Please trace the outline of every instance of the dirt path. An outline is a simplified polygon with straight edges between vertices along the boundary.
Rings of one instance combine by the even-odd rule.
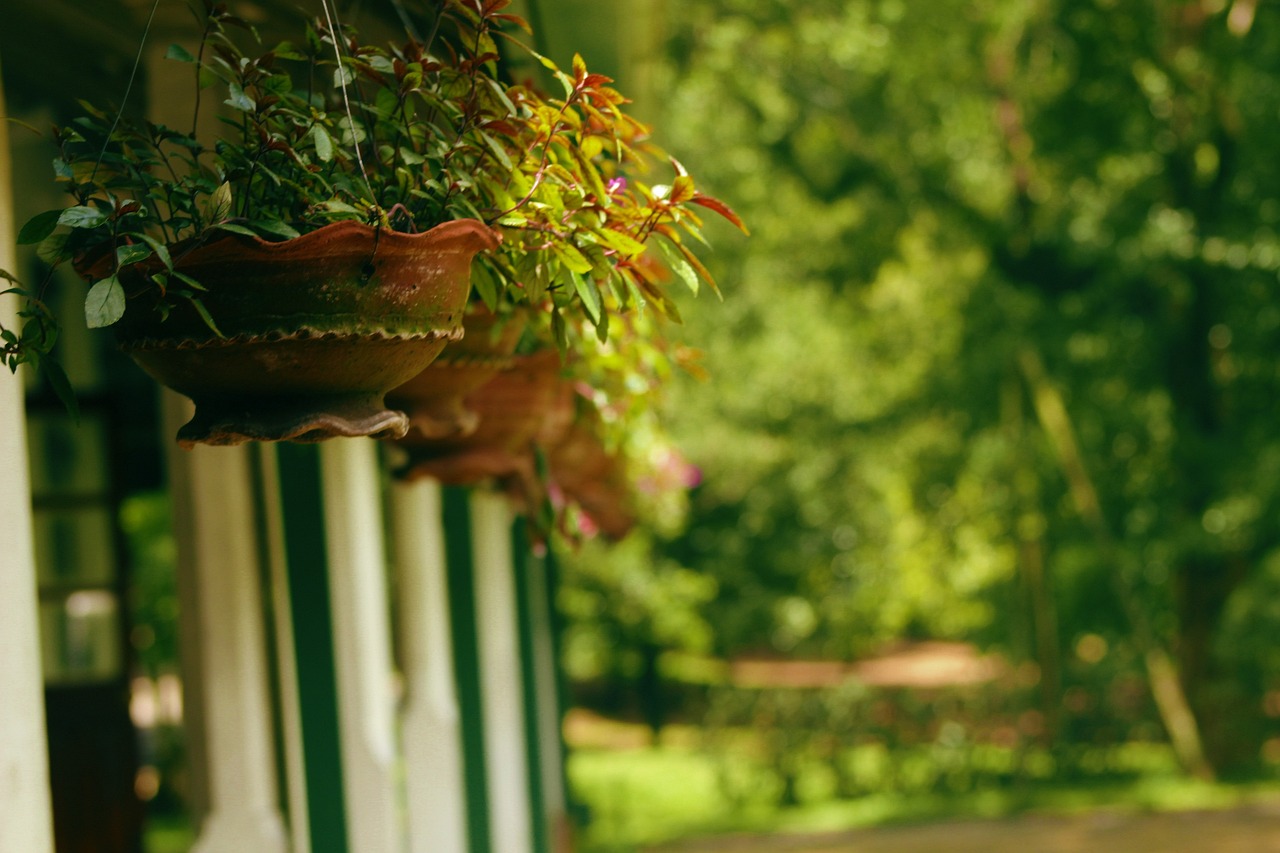
[[[727,837],[652,848],[646,853],[1280,853],[1280,803],[1231,810],[1150,814],[1097,813],[1075,817],[1026,816],[997,821],[948,822],[916,826],[889,827],[823,835],[759,837]]]

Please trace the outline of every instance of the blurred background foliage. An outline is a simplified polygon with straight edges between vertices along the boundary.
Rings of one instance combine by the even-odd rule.
[[[942,814],[985,815],[1032,807],[1217,805],[1276,782],[1280,768],[1280,268],[1280,5],[1264,0],[814,0],[546,1],[525,5],[561,66],[580,50],[591,68],[614,76],[667,147],[749,223],[750,238],[709,222],[710,265],[726,294],[684,301],[677,345],[698,348],[708,379],[673,375],[661,418],[701,477],[687,500],[657,504],[658,521],[614,547],[593,541],[560,551],[559,613],[569,701],[570,772],[587,850],[612,850],[717,830],[825,829]],[[123,519],[135,552],[139,664],[153,678],[175,660],[176,617],[164,500],[134,501]],[[965,645],[978,678],[875,680],[857,664],[931,640]],[[785,663],[744,678],[742,662]]]
[[[711,0],[650,5],[645,25],[621,30],[632,41],[649,32],[662,57],[644,64],[642,111],[660,127],[660,140],[749,222],[750,239],[710,225],[712,264],[727,297],[685,303],[687,343],[701,349],[710,380],[679,379],[670,390],[665,417],[685,453],[703,471],[683,530],[565,555],[563,596],[568,664],[582,703],[649,722],[707,722],[713,730],[754,729],[760,759],[778,771],[777,802],[802,799],[787,762],[835,761],[831,793],[909,786],[969,791],[983,783],[1122,773],[1124,748],[1149,749],[1155,763],[1182,778],[1273,778],[1280,755],[1280,435],[1280,301],[1276,298],[1280,260],[1280,6],[1253,0],[1039,1]],[[957,692],[881,695],[876,689],[736,687],[722,663],[747,656],[854,661],[897,641],[962,640],[1007,660],[1017,683],[991,682],[980,703]],[[936,756],[931,770],[905,782],[914,749]],[[903,728],[861,724],[884,701]]]

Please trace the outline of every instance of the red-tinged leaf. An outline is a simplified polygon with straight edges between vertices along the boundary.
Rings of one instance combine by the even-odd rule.
[[[745,234],[750,234],[749,230],[737,214],[726,204],[718,199],[698,192],[690,200],[693,204],[697,204],[716,212],[738,228]]]
[[[572,67],[574,78],[578,85],[582,85],[588,76],[588,71],[585,62],[580,54],[575,53],[572,62]]]
[[[666,200],[672,204],[681,204],[688,201],[692,201],[697,194],[693,181],[687,174],[681,174],[674,179]]]
[[[506,13],[498,14],[491,16],[496,20],[503,21],[512,25],[527,33],[532,33],[532,28],[528,21],[517,15]]]
[[[722,301],[723,297],[713,276],[690,249],[686,246],[682,244],[676,244],[676,247],[688,262],[696,270],[699,275],[711,288]]]
[[[679,244],[681,239],[676,229],[669,224],[660,222],[653,227],[654,232],[666,237],[674,243]]]

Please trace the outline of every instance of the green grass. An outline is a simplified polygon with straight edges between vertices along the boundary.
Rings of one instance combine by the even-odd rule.
[[[144,843],[143,850],[147,853],[188,853],[195,842],[195,833],[186,817],[149,817],[144,830]]]
[[[1112,756],[1109,761],[1126,772],[1068,783],[1044,779],[958,792],[878,792],[851,799],[835,798],[832,778],[817,764],[801,771],[798,787],[802,804],[787,809],[777,806],[778,783],[775,776],[743,753],[714,755],[690,746],[669,746],[626,750],[578,749],[571,753],[568,768],[572,792],[587,807],[589,820],[581,836],[582,853],[623,853],[678,839],[732,833],[812,833],[948,819],[998,818],[1027,812],[1065,814],[1102,809],[1153,811],[1226,808],[1280,793],[1280,781],[1272,779],[1246,783],[1208,783],[1182,777],[1174,771],[1157,746],[1143,751],[1127,744],[1125,753]]]

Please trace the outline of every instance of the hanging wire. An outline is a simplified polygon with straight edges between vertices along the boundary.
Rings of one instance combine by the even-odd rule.
[[[144,50],[160,0],[154,0],[144,28],[143,33],[119,108],[109,130],[90,176],[90,181],[92,181],[105,155],[111,139],[122,118],[142,60]]]
[[[377,202],[362,155],[360,141],[356,136],[356,125],[347,92],[347,76],[342,64],[342,56],[338,41],[343,38],[337,13],[330,0],[320,0],[332,38],[337,66],[336,78],[340,86],[344,108],[348,121],[348,130],[351,135],[358,165],[371,202],[376,206]]]
[[[402,0],[390,0],[392,6],[395,12],[406,32],[414,42],[422,43],[422,39],[419,30],[409,15],[403,4]]]

